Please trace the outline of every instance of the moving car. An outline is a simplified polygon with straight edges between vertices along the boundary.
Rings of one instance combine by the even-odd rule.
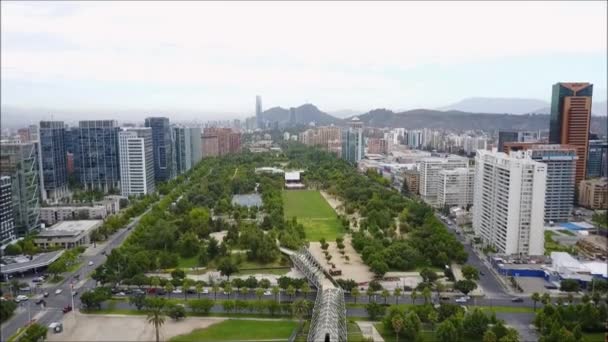
[[[57,295],[61,294],[63,290],[59,288],[59,290],[58,288],[55,292],[55,295]]]
[[[43,294],[43,298],[44,296],[45,298],[49,296],[49,293],[48,292],[44,292]]]
[[[511,301],[513,302],[520,303],[524,302],[524,299],[519,297],[515,297],[514,299],[513,297]]]
[[[89,261],[88,264],[88,266],[93,266],[94,265],[93,261]]]
[[[38,299],[35,303],[37,305],[43,304],[46,305],[46,301],[45,303],[44,299],[40,298],[42,299]]]
[[[64,314],[69,312],[72,311],[72,306],[70,305],[68,305],[64,307],[62,311],[63,311]]]
[[[18,302],[27,301],[29,298],[27,296],[23,295],[19,295],[15,298],[15,302],[20,303]]]

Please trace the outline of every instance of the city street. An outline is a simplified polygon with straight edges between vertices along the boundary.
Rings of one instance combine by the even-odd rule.
[[[126,227],[119,230],[104,243],[97,246],[100,250],[90,255],[86,252],[80,256],[81,267],[77,270],[73,272],[63,274],[64,280],[59,283],[37,290],[37,294],[26,301],[21,303],[18,308],[10,319],[2,324],[0,328],[0,340],[4,341],[14,334],[17,330],[33,320],[45,326],[53,322],[60,321],[63,315],[62,309],[68,305],[72,305],[71,292],[71,286],[74,285],[74,290],[80,294],[87,289],[95,287],[95,281],[90,279],[90,275],[96,267],[104,262],[106,257],[100,252],[104,249],[108,255],[115,248],[121,245],[123,241],[127,238],[141,218],[146,212],[134,219]],[[34,303],[38,298],[41,298],[44,291],[49,292],[49,297],[44,299],[46,302],[46,306],[38,305]],[[74,307],[78,308],[80,305],[79,296],[75,295],[73,301]],[[60,294],[54,295],[57,288],[62,290]],[[79,275],[80,282],[74,279],[75,275]],[[93,262],[93,266],[88,266],[89,262]]]

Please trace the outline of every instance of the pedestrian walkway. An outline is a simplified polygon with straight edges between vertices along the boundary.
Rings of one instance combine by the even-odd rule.
[[[383,337],[382,337],[374,326],[374,322],[364,321],[358,321],[356,322],[360,329],[362,334],[365,339],[370,339],[374,342],[382,342],[384,341]]]

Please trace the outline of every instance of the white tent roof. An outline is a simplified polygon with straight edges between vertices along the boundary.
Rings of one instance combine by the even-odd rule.
[[[300,179],[300,172],[296,171],[294,172],[286,172],[285,175],[285,180],[288,181],[299,181]]]

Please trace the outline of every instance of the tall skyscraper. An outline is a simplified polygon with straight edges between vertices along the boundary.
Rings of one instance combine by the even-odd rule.
[[[175,173],[174,169],[173,144],[170,123],[168,118],[164,117],[150,117],[145,119],[145,126],[150,127],[152,131],[154,154],[155,175],[156,181],[167,181],[174,177]]]
[[[264,123],[262,117],[262,101],[261,96],[257,95],[256,98],[256,104],[255,108],[256,116],[256,120],[257,128],[260,129],[264,129]]]
[[[202,157],[202,139],[201,141],[202,134],[201,130],[198,126],[189,128],[190,132],[190,146],[192,165],[194,167],[201,161]]]
[[[15,239],[16,237],[15,225],[13,211],[11,176],[0,176],[0,245],[3,245]]]
[[[155,191],[155,186],[152,130],[149,128],[130,128],[119,133],[120,172],[121,178],[121,192],[123,196],[140,195],[151,193]]]
[[[473,226],[476,235],[481,237],[484,244],[495,247],[499,253],[510,255],[544,255],[544,221],[545,189],[547,173],[547,166],[531,159],[522,152],[513,153],[509,155],[495,151],[478,150],[476,155],[473,214]]]
[[[589,132],[590,125],[593,85],[589,83],[557,83],[553,85],[552,94],[549,142],[552,144],[564,144],[572,146],[576,148],[578,158],[576,168],[575,187],[585,178],[588,154]]]
[[[39,229],[40,203],[41,193],[39,177],[38,152],[37,142],[21,143],[2,142],[0,145],[0,176],[10,176],[13,211],[16,234],[21,237],[32,231]]]
[[[531,159],[545,164],[547,166],[545,208],[544,220],[547,222],[551,221],[556,222],[566,222],[568,219],[572,210],[575,196],[575,173],[577,157],[575,148],[565,145],[535,145],[524,151]]]
[[[342,148],[341,157],[347,161],[351,163],[357,163],[363,158],[364,154],[363,131],[363,124],[356,116],[347,124],[350,126],[342,131]]]
[[[608,177],[608,140],[589,140],[589,148],[587,166],[587,178]]]
[[[65,133],[65,127],[63,121],[40,121],[39,137],[40,141],[39,148],[40,167],[42,171],[41,175],[42,191],[42,199],[55,202],[68,194],[68,178],[67,169]]]
[[[116,121],[112,120],[92,120],[90,121],[80,121],[77,129],[73,130],[74,159],[75,173],[80,183],[88,190],[95,189],[107,192],[119,188],[120,184],[120,176],[118,138],[119,128]]]
[[[191,142],[192,138],[191,135],[191,131],[189,128],[181,127],[173,127],[172,130],[175,149],[174,152],[176,171],[175,169],[177,175],[181,174],[189,170],[192,166],[192,152],[191,150],[192,146]],[[200,142],[200,137],[198,139]]]
[[[289,123],[291,127],[292,127],[296,126],[297,122],[296,112],[296,108],[292,107],[289,110]]]

